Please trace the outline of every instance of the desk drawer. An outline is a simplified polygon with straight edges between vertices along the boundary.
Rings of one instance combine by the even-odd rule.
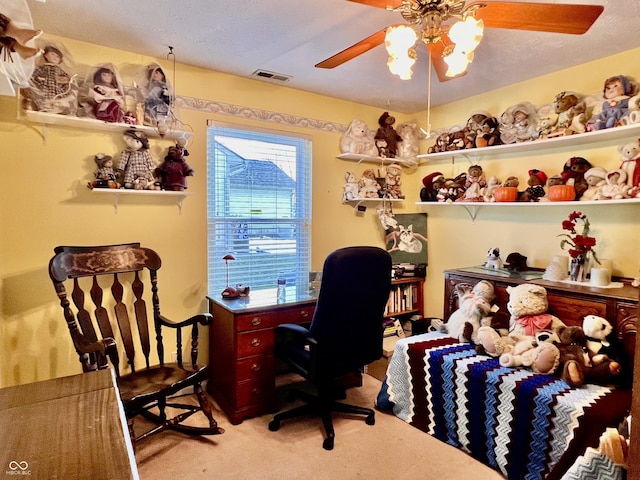
[[[237,358],[239,359],[245,357],[267,354],[272,354],[274,347],[274,333],[272,329],[265,329],[259,330],[239,333],[237,336]]]
[[[312,321],[315,306],[311,305],[306,306],[300,306],[275,310],[268,312],[259,312],[248,314],[238,315],[236,319],[236,331],[240,332],[254,330],[258,329],[273,328],[278,325],[284,323],[304,323]]]
[[[257,380],[251,380],[238,383],[236,390],[236,408],[240,409],[248,407],[254,407],[273,402],[273,398],[275,397],[275,385],[273,381],[268,382]]]
[[[236,372],[236,377],[238,381],[268,378],[274,378],[275,364],[273,355],[269,355],[265,354],[239,359],[237,363]]]

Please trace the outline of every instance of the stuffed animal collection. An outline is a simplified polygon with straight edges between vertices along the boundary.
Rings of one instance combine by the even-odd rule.
[[[355,172],[346,172],[345,176],[346,182],[343,187],[343,202],[352,200],[371,199],[380,199],[384,198],[393,199],[403,199],[402,187],[402,178],[403,169],[399,164],[395,163],[378,169],[366,168],[358,180]]]
[[[95,179],[86,185],[90,188],[121,188],[139,190],[158,190],[181,191],[187,188],[186,177],[194,175],[194,170],[187,164],[184,158],[188,153],[185,140],[179,139],[175,145],[170,147],[164,161],[160,165],[156,165],[149,151],[149,140],[144,132],[134,129],[126,130],[122,137],[126,147],[119,155],[114,166],[114,160],[111,156],[101,153],[95,155],[94,160],[98,168],[94,173]]]
[[[605,385],[620,384],[628,379],[620,360],[623,350],[613,339],[612,325],[604,318],[594,315],[586,315],[581,326],[567,326],[557,317],[548,313],[548,301],[544,287],[532,284],[526,283],[506,288],[509,295],[507,309],[510,314],[508,333],[484,320],[475,333],[475,339],[465,335],[451,326],[442,329],[461,341],[474,342],[479,353],[498,358],[500,365],[504,367],[525,367],[537,373],[554,375],[562,379],[571,387],[579,387],[587,383]],[[451,315],[450,322],[458,311]],[[467,332],[474,330],[467,326]],[[466,322],[473,324],[468,318]]]

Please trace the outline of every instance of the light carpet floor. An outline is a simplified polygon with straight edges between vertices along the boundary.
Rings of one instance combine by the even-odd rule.
[[[423,479],[446,480],[474,479],[487,480],[505,480],[499,473],[474,460],[466,454],[409,425],[392,415],[376,411],[376,424],[370,427],[360,418],[355,419],[337,415],[333,417],[336,434],[334,450],[328,452],[322,448],[324,434],[320,420],[313,418],[284,421],[277,433],[267,430],[272,414],[246,420],[238,425],[231,425],[221,411],[217,410],[214,417],[226,431],[221,435],[205,437],[192,437],[173,432],[163,432],[138,443],[136,455],[141,480],[185,480],[211,478],[219,480],[286,480],[383,479],[404,480]],[[381,384],[379,380],[363,374],[363,387],[349,389],[346,402],[368,407],[372,406]],[[282,401],[282,409],[288,409],[292,405]]]

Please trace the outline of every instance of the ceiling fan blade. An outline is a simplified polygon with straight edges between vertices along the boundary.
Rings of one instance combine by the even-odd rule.
[[[387,9],[387,7],[394,8],[401,4],[401,0],[347,0],[349,1],[383,9]]]
[[[445,74],[449,68],[442,55],[446,44],[439,40],[439,42],[428,44],[427,48],[431,56],[431,61],[438,78],[441,83],[466,75],[466,71],[454,77],[450,77]],[[446,34],[442,35],[444,41],[450,44],[451,42]]]
[[[334,68],[382,44],[385,40],[386,28],[385,28],[332,56],[315,65],[315,67],[329,69]]]
[[[603,11],[604,7],[599,5],[567,4],[548,4],[528,2],[496,2],[474,2],[464,7],[467,9],[475,5],[485,5],[477,10],[476,18],[484,20],[485,27],[549,32],[571,34],[583,34],[589,29]]]

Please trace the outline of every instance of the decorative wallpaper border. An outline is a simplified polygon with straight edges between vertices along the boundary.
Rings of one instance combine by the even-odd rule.
[[[346,131],[348,126],[337,123],[314,119],[254,108],[185,96],[176,96],[176,106],[180,108],[186,108],[194,110],[227,115],[299,127],[325,131],[335,133],[342,133]]]

